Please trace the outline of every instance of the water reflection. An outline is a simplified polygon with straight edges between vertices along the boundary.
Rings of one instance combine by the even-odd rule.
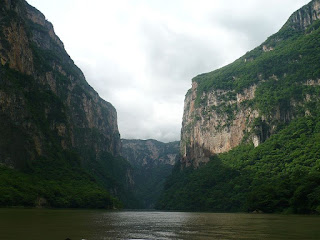
[[[155,212],[148,212],[126,211],[115,212],[88,210],[70,210],[0,209],[0,239],[9,240],[19,240],[23,239],[42,240],[64,240],[68,238],[72,240],[79,240],[83,239],[92,240],[123,239],[320,239],[320,216],[295,216],[273,215],[233,214],[199,213]]]

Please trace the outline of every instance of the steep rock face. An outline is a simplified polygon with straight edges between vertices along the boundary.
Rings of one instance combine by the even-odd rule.
[[[11,79],[6,79],[5,72],[15,70],[25,82],[23,90],[17,89],[9,94],[8,89],[0,88],[1,113],[18,125],[33,139],[28,143],[35,146],[36,152],[30,156],[33,160],[34,154],[39,155],[45,154],[43,142],[47,141],[45,135],[34,118],[35,113],[30,111],[30,105],[33,105],[46,120],[52,133],[59,138],[60,145],[64,149],[76,149],[80,151],[84,149],[92,149],[97,158],[100,152],[106,151],[115,155],[120,155],[120,137],[118,132],[116,111],[112,105],[100,98],[98,94],[88,85],[81,70],[77,68],[66,52],[60,39],[55,35],[52,25],[45,18],[43,14],[23,1],[6,1],[1,7],[1,38],[0,53],[3,85],[13,88]],[[7,156],[7,160],[15,156]],[[14,163],[14,159],[8,161]]]
[[[207,163],[211,155],[228,151],[241,143],[246,131],[251,130],[246,127],[253,122],[259,115],[258,111],[250,107],[242,106],[241,103],[253,99],[256,89],[256,85],[244,90],[243,94],[236,94],[235,98],[226,101],[225,96],[230,95],[234,95],[234,91],[216,90],[203,95],[202,97],[205,101],[196,107],[197,82],[193,82],[192,90],[187,94],[185,99],[183,121],[181,133],[181,149],[182,161],[187,167],[194,163],[194,167],[198,167],[200,163]]]
[[[290,18],[287,23],[287,24],[292,26],[295,29],[305,29],[309,26],[315,21],[320,19],[320,2],[318,1],[311,1],[309,4],[295,12]]]
[[[156,140],[148,139],[150,140],[133,140],[121,139],[122,146],[121,155],[125,158],[134,166],[147,167],[145,168],[151,167],[155,167],[159,165],[174,165],[176,161],[176,158],[179,152],[179,141],[167,143],[163,143]]]
[[[316,38],[320,15],[320,0],[314,0],[294,13],[280,31],[258,47],[233,63],[221,69],[195,77],[192,82],[192,87],[185,96],[183,120],[181,134],[181,146],[180,150],[182,166],[198,166],[209,161],[209,158],[215,154],[226,152],[244,142],[251,142],[256,146],[263,142],[283,124],[286,124],[296,117],[310,114],[310,102],[319,100],[317,96],[309,83],[318,81],[317,63],[310,58],[313,53],[316,57],[317,40],[310,40]],[[302,47],[307,40],[310,46],[304,48]],[[281,96],[276,96],[277,92],[281,92]],[[306,68],[310,68],[310,74]]]
[[[23,0],[5,0],[0,3],[0,134],[0,164],[29,173],[43,174],[50,165],[69,171],[67,165],[80,167],[90,174],[108,190],[122,200],[127,198],[133,183],[130,164],[120,157],[121,142],[117,124],[117,114],[115,108],[109,103],[100,98],[98,94],[87,82],[83,74],[67,53],[62,42],[55,33],[52,24],[48,22],[43,14]]]

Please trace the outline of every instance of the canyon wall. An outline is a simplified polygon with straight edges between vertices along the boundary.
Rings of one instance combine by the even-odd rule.
[[[120,156],[121,142],[117,122],[117,113],[112,104],[102,99],[99,95],[87,82],[82,72],[74,63],[66,51],[62,42],[55,33],[52,24],[48,22],[43,14],[23,0],[5,0],[0,3],[0,165],[28,174],[45,176],[48,172],[48,178],[54,178],[60,174],[64,177],[73,176],[78,176],[80,182],[81,174],[98,186],[103,186],[111,195],[116,196],[129,207],[133,207],[134,201],[130,191],[133,186],[132,175],[132,169],[129,163]],[[57,170],[59,174],[49,175]],[[131,203],[127,204],[129,198]]]
[[[41,117],[49,132],[57,139],[62,149],[76,149],[81,152],[85,149],[90,150],[98,159],[101,152],[108,152],[114,155],[120,155],[120,137],[117,124],[117,114],[115,108],[109,103],[100,98],[97,92],[87,83],[83,74],[64,49],[64,45],[54,31],[52,24],[47,21],[44,15],[24,1],[14,0],[10,1],[6,0],[1,6],[0,51],[2,82],[0,93],[1,115],[19,128],[30,137],[30,141],[23,143],[28,145],[29,159],[34,159],[38,156],[45,155],[47,151],[48,133],[41,128],[37,119]],[[8,154],[0,159],[1,162],[9,163],[13,167],[17,167],[15,156]]]
[[[313,0],[307,5],[297,11],[292,15],[279,32],[273,35],[258,47],[244,55],[233,63],[212,72],[199,75],[192,80],[192,87],[185,96],[180,149],[182,166],[192,166],[197,167],[208,162],[213,155],[227,152],[242,143],[251,143],[256,147],[276,132],[280,125],[285,124],[299,116],[311,113],[307,106],[310,101],[317,100],[317,94],[309,93],[303,88],[309,83],[318,81],[317,74],[304,74],[303,71],[307,72],[305,65],[311,68],[315,62],[308,58],[309,51],[295,46],[303,46],[304,42],[296,43],[297,39],[310,34],[317,29],[320,16],[320,0]],[[277,90],[281,96],[276,96]],[[315,66],[312,71],[317,71]],[[288,46],[293,46],[290,50]]]

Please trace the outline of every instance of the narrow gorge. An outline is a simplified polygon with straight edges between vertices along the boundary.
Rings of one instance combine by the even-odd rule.
[[[121,155],[126,159],[127,159],[132,166],[133,170],[133,180],[135,185],[134,189],[137,199],[139,199],[141,208],[154,209],[156,203],[164,186],[165,180],[171,173],[175,165],[179,159],[179,141],[166,143],[151,139],[145,140],[122,139],[122,151]]]

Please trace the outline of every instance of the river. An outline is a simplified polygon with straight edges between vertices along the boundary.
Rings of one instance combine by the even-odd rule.
[[[300,239],[320,239],[320,216],[249,214],[199,213],[175,212],[139,211],[115,211],[93,210],[59,210],[37,209],[0,209],[0,240],[65,240],[65,239],[78,240],[84,239],[89,240],[126,239]]]

